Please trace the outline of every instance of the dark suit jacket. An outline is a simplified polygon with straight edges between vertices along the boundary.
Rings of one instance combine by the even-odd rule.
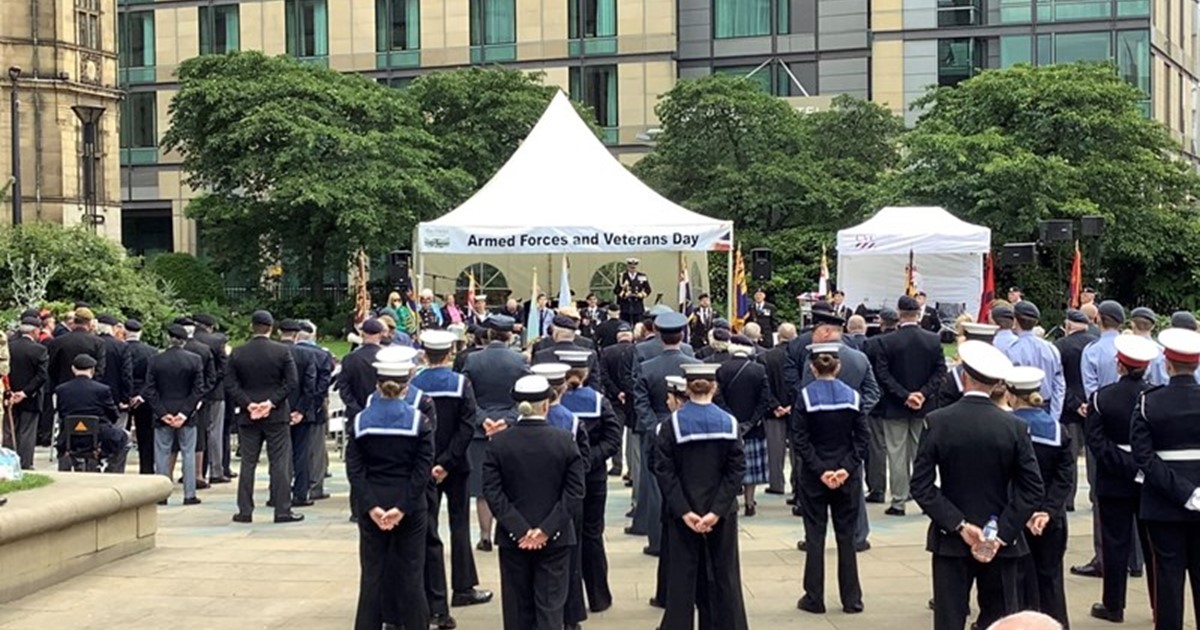
[[[225,396],[224,378],[227,370],[228,356],[226,350],[228,341],[225,335],[217,332],[208,332],[197,330],[194,335],[194,339],[204,344],[210,348],[213,360],[212,365],[211,381],[208,385],[209,393],[205,396],[205,400],[216,401],[224,400]]]
[[[665,421],[671,414],[666,401],[667,387],[665,378],[672,375],[683,376],[682,364],[700,363],[697,359],[688,356],[679,350],[665,351],[656,357],[639,364],[635,373],[635,407],[637,419],[634,431],[640,433],[650,432],[661,422]]]
[[[779,406],[785,407],[790,405],[793,397],[787,387],[785,373],[787,357],[787,343],[781,343],[766,352],[758,359],[765,367],[772,393]]]
[[[1135,464],[1145,475],[1139,514],[1143,520],[1179,523],[1200,523],[1200,513],[1184,508],[1196,488],[1200,486],[1200,461],[1186,456],[1180,460],[1165,461],[1158,453],[1165,451],[1200,450],[1200,386],[1189,373],[1171,377],[1168,385],[1147,390],[1142,396],[1140,404],[1136,405],[1131,425],[1131,446]]]
[[[840,353],[840,368],[837,378],[860,394],[861,398],[861,408],[865,414],[869,414],[878,407],[882,394],[869,361],[865,354],[851,348],[843,348]],[[815,380],[811,370],[811,360],[806,358],[803,373],[804,377],[801,382],[803,387]]]
[[[212,348],[206,344],[194,338],[187,340],[184,349],[195,354],[201,358],[203,363],[204,377],[202,395],[202,399],[209,399],[210,389],[216,384],[216,372],[214,352]]]
[[[464,363],[463,374],[470,380],[475,392],[477,405],[476,432],[473,438],[480,439],[485,438],[482,426],[484,418],[512,420],[516,419],[516,404],[512,399],[512,388],[522,376],[529,374],[529,370],[522,355],[499,342],[493,342],[483,349],[471,354]]]
[[[84,416],[93,416],[113,424],[118,421],[118,409],[108,386],[84,376],[79,376],[60,384],[55,390],[57,401],[57,411],[60,418]]]
[[[316,365],[316,422],[320,423],[328,420],[328,411],[326,403],[331,385],[335,362],[333,355],[327,350],[313,342],[305,341],[297,345],[313,353]]]
[[[377,386],[377,373],[373,365],[381,346],[373,344],[359,347],[343,358],[341,370],[337,378],[336,386],[339,396],[345,407],[346,418],[351,421],[360,413]]]
[[[1062,416],[1060,421],[1065,424],[1083,422],[1084,418],[1077,413],[1078,409],[1087,399],[1082,380],[1081,366],[1083,349],[1099,337],[1087,332],[1078,332],[1057,340],[1053,343],[1058,350],[1061,358],[1066,389],[1064,399]]]
[[[142,395],[152,411],[157,425],[163,416],[181,414],[187,416],[186,425],[194,424],[194,416],[203,393],[204,379],[203,362],[201,358],[180,347],[172,347],[149,359],[145,385]]]
[[[10,361],[9,386],[11,390],[24,392],[26,399],[14,407],[14,412],[40,412],[42,408],[42,396],[48,382],[48,352],[45,346],[27,337],[19,335],[9,342]]]
[[[346,451],[346,467],[355,502],[351,509],[361,518],[369,518],[368,513],[377,506],[386,511],[394,507],[405,513],[405,518],[424,518],[428,510],[426,496],[430,482],[430,471],[433,465],[432,423],[428,417],[420,417],[421,425],[417,436],[376,435],[354,436],[354,431],[349,431],[350,436]]]
[[[95,376],[99,378],[104,374],[106,350],[104,342],[97,336],[89,332],[78,330],[74,330],[50,341],[47,346],[49,358],[49,370],[50,384],[55,387],[74,378],[71,367],[75,357],[81,354],[87,354],[97,361]]]
[[[912,496],[931,519],[926,548],[937,556],[967,557],[971,551],[955,530],[963,520],[983,528],[992,514],[998,517],[999,537],[1006,545],[999,550],[1000,557],[1017,557],[1029,551],[1023,533],[1027,521],[1042,500],[1043,486],[1030,438],[1024,424],[1012,414],[1001,409],[985,396],[966,395],[958,402],[929,414],[926,419],[927,427],[920,441],[912,476]],[[936,482],[940,472],[940,487]]]
[[[141,396],[145,386],[149,359],[158,353],[157,349],[139,340],[126,342],[128,349],[132,371],[132,388],[130,393],[131,397]]]
[[[109,386],[113,393],[114,399],[119,403],[123,403],[129,399],[132,388],[132,365],[126,342],[122,341],[111,335],[100,335],[99,339],[105,344],[106,369],[103,375],[98,374],[96,378]]]
[[[1134,481],[1138,474],[1138,469],[1134,462],[1130,444],[1132,417],[1141,396],[1150,386],[1144,381],[1127,375],[1121,377],[1117,382],[1103,387],[1093,394],[1089,407],[1089,413],[1085,423],[1085,432],[1087,445],[1096,461],[1094,485],[1097,496],[1135,498],[1140,496],[1142,486]]]
[[[634,392],[635,386],[633,364],[636,347],[630,342],[623,342],[604,348],[601,352],[600,359],[606,374],[605,385],[603,393],[611,403],[619,421],[625,427],[632,428],[636,423],[636,416],[634,412]],[[623,393],[626,401],[622,405],[619,396]]]
[[[762,345],[769,349],[774,343],[774,334],[778,326],[778,316],[775,305],[769,302],[764,301],[761,311],[755,303],[751,302],[749,312],[746,318],[746,322],[755,322],[762,328]]]
[[[541,418],[524,418],[491,439],[482,468],[483,493],[497,520],[496,544],[504,548],[516,548],[519,541],[530,529],[541,529],[549,538],[547,548],[576,545],[575,529],[571,515],[571,506],[581,503],[584,493],[585,463],[575,442],[575,436],[549,425]]]
[[[880,339],[875,359],[875,372],[882,388],[881,415],[887,419],[906,419],[922,417],[937,406],[938,395],[942,381],[946,375],[945,358],[938,336],[915,325],[901,327]],[[911,392],[919,392],[925,395],[925,405],[919,410],[909,409],[904,403]]]
[[[567,351],[577,351],[586,350],[590,352],[588,360],[588,378],[584,384],[603,392],[605,375],[601,364],[595,351],[584,347],[579,343],[580,337],[573,342],[555,342],[533,354],[532,364],[549,363],[562,363],[555,352],[562,350]]]
[[[255,336],[232,352],[228,363],[229,395],[239,410],[238,418],[241,423],[261,422],[286,423],[290,421],[289,395],[298,387],[297,369],[289,347],[263,336]],[[267,419],[254,421],[250,419],[247,406],[251,403],[271,401],[274,406]]]
[[[764,366],[748,358],[734,357],[721,365],[717,370],[716,379],[718,384],[717,403],[737,419],[743,437],[753,439],[766,437],[763,423],[767,417],[773,417],[773,410],[779,406],[772,393],[766,371]]]
[[[598,346],[602,349],[617,344],[617,339],[618,329],[623,320],[618,317],[607,319],[597,326],[594,338]]]
[[[295,363],[298,381],[297,386],[289,396],[289,405],[292,411],[298,411],[304,415],[302,422],[312,423],[316,421],[317,402],[319,392],[317,388],[317,359],[315,351],[295,343],[287,343]]]

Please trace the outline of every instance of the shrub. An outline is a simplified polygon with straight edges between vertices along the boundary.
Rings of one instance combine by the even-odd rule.
[[[220,302],[224,296],[224,285],[220,276],[205,262],[188,253],[165,253],[156,256],[149,261],[147,269],[172,285],[179,298],[194,306],[206,302]]]

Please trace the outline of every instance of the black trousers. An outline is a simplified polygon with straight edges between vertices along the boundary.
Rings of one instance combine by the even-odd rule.
[[[580,542],[582,560],[581,567],[585,593],[589,607],[593,611],[609,608],[613,602],[608,580],[608,564],[604,542],[605,516],[607,493],[607,485],[606,470],[587,481],[583,506],[582,538]]]
[[[828,522],[831,512],[837,550],[839,595],[844,608],[862,603],[862,593],[857,564],[855,545],[857,527],[863,499],[861,477],[857,474],[851,476],[851,481],[836,490],[830,490],[816,478],[807,473],[802,473],[800,495],[807,545],[804,576],[804,591],[811,599],[824,604],[825,566],[825,545]]]
[[[1184,584],[1186,575],[1191,585],[1194,613],[1200,614],[1200,527],[1194,522],[1168,522],[1148,521],[1146,526],[1153,556],[1152,568],[1156,575],[1152,597],[1155,613],[1155,630],[1178,630],[1183,627],[1185,600]]]
[[[310,462],[311,458],[309,442],[312,430],[316,425],[308,421],[290,426],[292,479],[291,493],[294,500],[302,501],[307,499],[310,485]]]
[[[696,606],[700,604],[700,627],[724,630],[747,630],[748,626],[741,587],[736,515],[730,514],[722,518],[708,535],[700,535],[687,528],[682,519],[672,518],[664,524],[666,544],[670,549],[671,559],[667,589],[666,608],[660,630],[690,630],[694,628]]]
[[[385,621],[408,628],[426,630],[429,624],[429,610],[422,592],[423,584],[426,516],[420,513],[405,516],[395,528],[388,532],[381,531],[372,519],[364,515],[359,521],[360,583],[354,630],[379,630]]]
[[[934,630],[963,630],[969,613],[969,597],[973,583],[977,585],[980,610],[977,624],[981,628],[986,628],[999,619],[1018,610],[1019,602],[1017,581],[1018,573],[1017,558],[996,558],[990,563],[979,563],[970,556],[944,556],[935,554],[932,558],[932,567],[935,605],[934,616]]]
[[[572,546],[549,547],[536,551],[527,551],[512,547],[501,547],[499,551],[503,622],[504,630],[562,630],[564,623],[564,607],[567,596],[567,583]]]
[[[1065,627],[1069,627],[1063,572],[1068,530],[1065,516],[1059,515],[1051,519],[1041,537],[1026,532],[1025,536],[1030,548],[1030,554],[1020,559],[1021,565],[1020,579],[1023,595],[1022,609],[1039,611],[1053,618]]]
[[[479,582],[472,552],[470,524],[470,509],[468,491],[469,471],[450,473],[441,484],[431,484],[428,496],[429,511],[426,538],[426,549],[425,594],[432,614],[448,614],[449,610],[443,541],[440,537],[439,527],[440,509],[443,496],[446,500],[450,528],[451,584],[454,592],[471,591]]]
[[[38,424],[37,437],[37,444],[41,446],[51,446],[54,424],[57,420],[57,415],[54,396],[52,387],[48,384],[47,391],[42,393],[43,399],[42,409]]]
[[[231,442],[231,436],[236,431],[237,427],[233,411],[235,407],[227,396],[225,405],[223,407],[225,415],[225,431],[221,464],[222,472],[225,477],[232,477],[231,459],[232,455]]]
[[[290,489],[292,452],[290,431],[287,422],[241,422],[239,426],[239,455],[241,459],[237,496],[238,510],[240,514],[251,515],[254,509],[253,496],[256,470],[264,443],[266,444],[270,479],[270,495],[276,515],[289,514],[291,507]]]
[[[1097,513],[1100,526],[1103,574],[1103,591],[1102,602],[1108,610],[1122,611],[1127,605],[1128,561],[1134,548],[1140,542],[1145,559],[1152,558],[1144,524],[1137,517],[1140,501],[1140,497],[1115,497],[1099,496],[1097,500]],[[1155,572],[1152,568],[1145,572],[1153,605],[1154,582]]]
[[[154,424],[153,413],[149,404],[143,403],[131,410],[136,434],[140,474],[154,474],[155,453]]]
[[[7,421],[3,429],[3,446],[18,452],[20,465],[23,470],[32,470],[33,466],[40,412],[36,411],[12,411],[14,417],[10,425]]]

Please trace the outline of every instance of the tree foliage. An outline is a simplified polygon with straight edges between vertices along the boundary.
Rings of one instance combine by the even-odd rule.
[[[442,160],[442,143],[425,129],[422,115],[410,98],[367,79],[254,51],[218,56],[202,56],[185,61],[179,68],[180,89],[170,106],[171,126],[163,138],[164,147],[181,155],[187,184],[202,193],[189,203],[188,214],[199,222],[215,263],[225,269],[256,270],[282,259],[286,270],[295,267],[317,295],[328,272],[340,272],[360,246],[377,253],[409,241],[414,224],[424,216],[444,212],[471,184],[470,176]]]
[[[1145,303],[1168,309],[1183,305],[1195,307],[1200,290],[1200,279],[1193,270],[1200,264],[1200,233],[1194,201],[1200,182],[1191,165],[1178,158],[1179,146],[1159,123],[1144,117],[1138,105],[1145,95],[1115,74],[1110,65],[1075,64],[1034,68],[1023,66],[983,73],[953,88],[935,88],[915,105],[926,110],[915,129],[904,137],[905,156],[890,182],[893,200],[914,204],[943,206],[965,219],[992,227],[994,243],[1036,241],[1040,220],[1098,215],[1107,219],[1101,266],[1085,265],[1085,277],[1104,281],[1103,292],[1130,304]],[[1062,304],[1066,282],[1062,267],[1073,246],[1047,248],[1039,266],[1003,272],[1016,281],[1035,287],[1034,299],[1052,307]],[[1084,239],[1081,246],[1093,254],[1101,244]]]
[[[224,285],[221,277],[204,262],[188,253],[164,253],[156,256],[150,260],[147,269],[170,284],[179,298],[191,305],[198,305],[204,303],[215,303],[221,301],[224,296]]]

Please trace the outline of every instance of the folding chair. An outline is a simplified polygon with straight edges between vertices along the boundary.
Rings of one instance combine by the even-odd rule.
[[[59,462],[59,471],[92,472],[100,472],[100,437],[101,419],[95,416],[66,416],[59,419],[59,436],[65,436],[63,460]]]

